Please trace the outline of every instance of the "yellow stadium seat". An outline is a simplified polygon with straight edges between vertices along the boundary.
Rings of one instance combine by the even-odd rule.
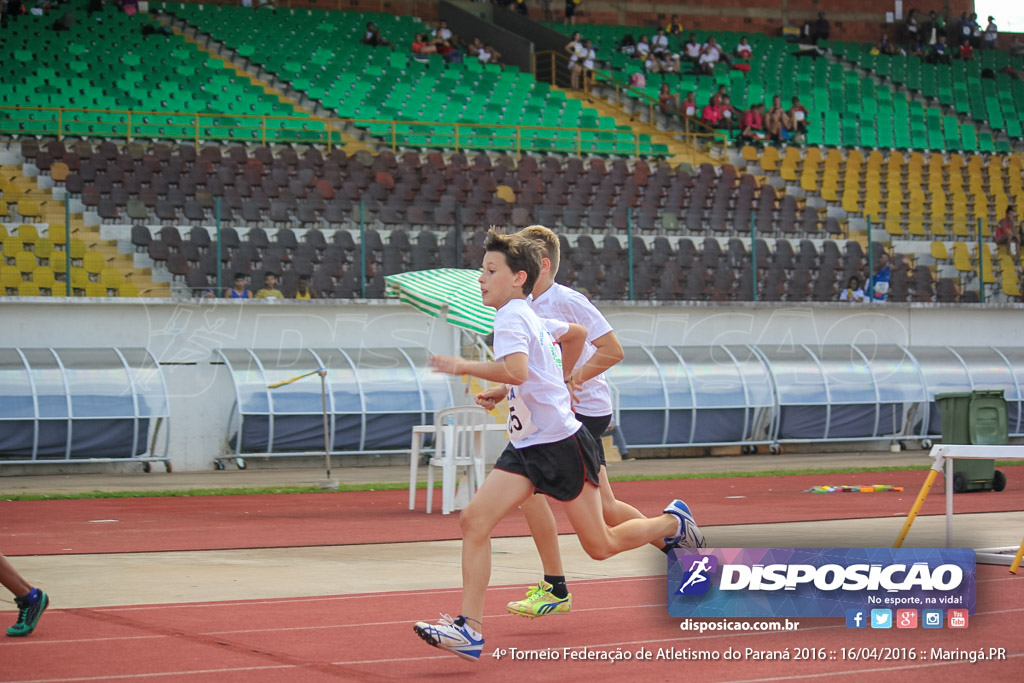
[[[82,240],[72,239],[69,248],[72,260],[82,260],[86,252],[86,245]]]
[[[911,218],[908,222],[908,231],[912,236],[919,237],[927,237],[928,234],[924,226],[924,222],[923,218],[918,217],[916,218]]]
[[[72,267],[71,272],[71,283],[73,289],[84,289],[90,283],[88,275],[84,268],[76,267]]]
[[[110,289],[117,289],[122,285],[123,277],[120,271],[114,268],[105,268],[101,271],[100,278],[100,282],[106,287]]]
[[[26,244],[34,244],[38,239],[38,231],[35,225],[29,224],[20,224],[17,229],[17,236]]]
[[[62,274],[67,272],[66,254],[62,252],[55,252],[50,259],[50,267],[55,273]]]
[[[56,182],[61,183],[65,182],[70,171],[68,166],[62,162],[55,162],[51,165],[50,174],[51,178]]]
[[[982,244],[980,250],[978,261],[982,270],[982,276],[985,284],[995,284],[997,281],[995,275],[995,270],[990,252],[987,244]]]
[[[763,170],[771,172],[775,172],[778,168],[778,160],[779,162],[778,150],[772,146],[765,147],[765,149],[760,161],[760,164]]]
[[[16,254],[22,252],[24,248],[21,238],[15,235],[9,235],[3,238],[2,243],[2,249],[5,259],[11,259],[15,258]]]
[[[10,215],[8,207],[8,203],[4,199],[0,198],[0,216],[4,217],[8,217]]]
[[[132,283],[126,283],[128,282],[122,284],[119,290],[120,297],[133,298],[138,298],[140,294],[138,286]]]
[[[972,264],[969,250],[966,243],[962,242],[955,242],[953,249],[953,264],[957,271],[963,273],[974,272],[974,268]]]
[[[51,268],[43,266],[37,266],[32,273],[32,280],[36,285],[42,289],[54,289],[56,282],[54,272]]]
[[[36,258],[43,260],[48,260],[51,256],[54,250],[54,246],[52,242],[49,238],[38,238],[36,242],[34,251]]]
[[[31,273],[37,267],[38,263],[34,254],[28,251],[20,251],[15,256],[15,267],[22,273]]]
[[[58,226],[52,224],[47,233],[48,237],[53,241],[54,245],[61,246],[65,245],[66,243],[67,234],[63,225]]]
[[[83,266],[88,273],[93,274],[99,274],[104,269],[105,265],[103,255],[97,252],[86,252],[83,257]]]
[[[504,185],[498,185],[495,192],[497,198],[504,200],[506,203],[511,204],[515,203],[515,192],[510,186]]]
[[[1016,269],[1012,267],[1008,269],[1004,268],[1001,272],[1000,283],[1001,289],[1004,294],[1010,297],[1017,298],[1021,297],[1020,283]]]
[[[2,239],[7,237],[8,233],[5,225],[0,224],[0,242],[2,242]]]
[[[34,282],[21,282],[18,287],[18,295],[23,297],[27,296],[40,297],[40,288]]]
[[[6,290],[7,288],[15,289],[20,285],[23,280],[21,272],[15,266],[0,265],[0,286]]]
[[[944,242],[934,241],[931,245],[931,257],[937,260],[949,260],[949,255],[948,250]]]
[[[901,225],[899,217],[888,217],[884,222],[884,226],[887,234],[894,236],[900,237],[904,235]]]
[[[22,197],[18,202],[18,213],[23,217],[36,218],[40,218],[42,214],[40,202]]]
[[[741,157],[749,163],[757,162],[759,157],[758,156],[758,149],[750,145],[744,145],[741,150]]]
[[[108,297],[108,289],[100,283],[96,282],[91,282],[86,284],[85,291],[85,296],[94,298]]]

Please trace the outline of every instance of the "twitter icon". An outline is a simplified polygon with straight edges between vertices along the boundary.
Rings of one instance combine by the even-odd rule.
[[[877,629],[892,629],[892,611],[889,609],[871,609],[871,627]]]

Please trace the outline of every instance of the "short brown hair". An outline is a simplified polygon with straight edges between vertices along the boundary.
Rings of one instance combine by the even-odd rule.
[[[531,225],[521,230],[518,234],[537,243],[541,248],[544,257],[550,261],[550,267],[553,274],[558,272],[560,261],[560,243],[558,237],[553,231],[546,227],[541,225]]]
[[[532,291],[540,272],[541,267],[542,251],[540,246],[535,241],[528,239],[520,234],[508,235],[493,227],[488,232],[484,247],[487,252],[497,252],[503,254],[507,264],[513,273],[525,272],[527,276],[522,288],[523,295],[529,295]]]

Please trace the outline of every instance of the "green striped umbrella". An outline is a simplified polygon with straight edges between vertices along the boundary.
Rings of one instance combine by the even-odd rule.
[[[430,270],[416,271],[386,276],[386,295],[398,298],[430,316],[443,319],[456,326],[485,335],[492,332],[495,310],[483,304],[478,279],[480,275],[480,270],[445,268]]]

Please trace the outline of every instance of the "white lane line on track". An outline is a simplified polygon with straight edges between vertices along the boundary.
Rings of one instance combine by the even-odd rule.
[[[112,675],[81,677],[74,677],[43,679],[30,679],[19,681],[11,681],[6,683],[64,683],[124,679],[135,679],[190,675],[198,675],[252,671],[275,670],[305,668],[304,666],[294,665],[268,665],[266,666],[241,667],[178,671]]]
[[[854,675],[873,674],[881,672],[894,671],[917,670],[932,667],[945,666],[961,664],[971,665],[971,661],[965,660],[956,661],[924,662],[912,665],[871,668],[841,671],[822,671],[810,674],[765,678],[734,680],[727,683],[766,683],[780,681],[798,680],[811,678],[815,679],[829,677]],[[1024,657],[1024,652],[1006,655],[1008,659]]]

